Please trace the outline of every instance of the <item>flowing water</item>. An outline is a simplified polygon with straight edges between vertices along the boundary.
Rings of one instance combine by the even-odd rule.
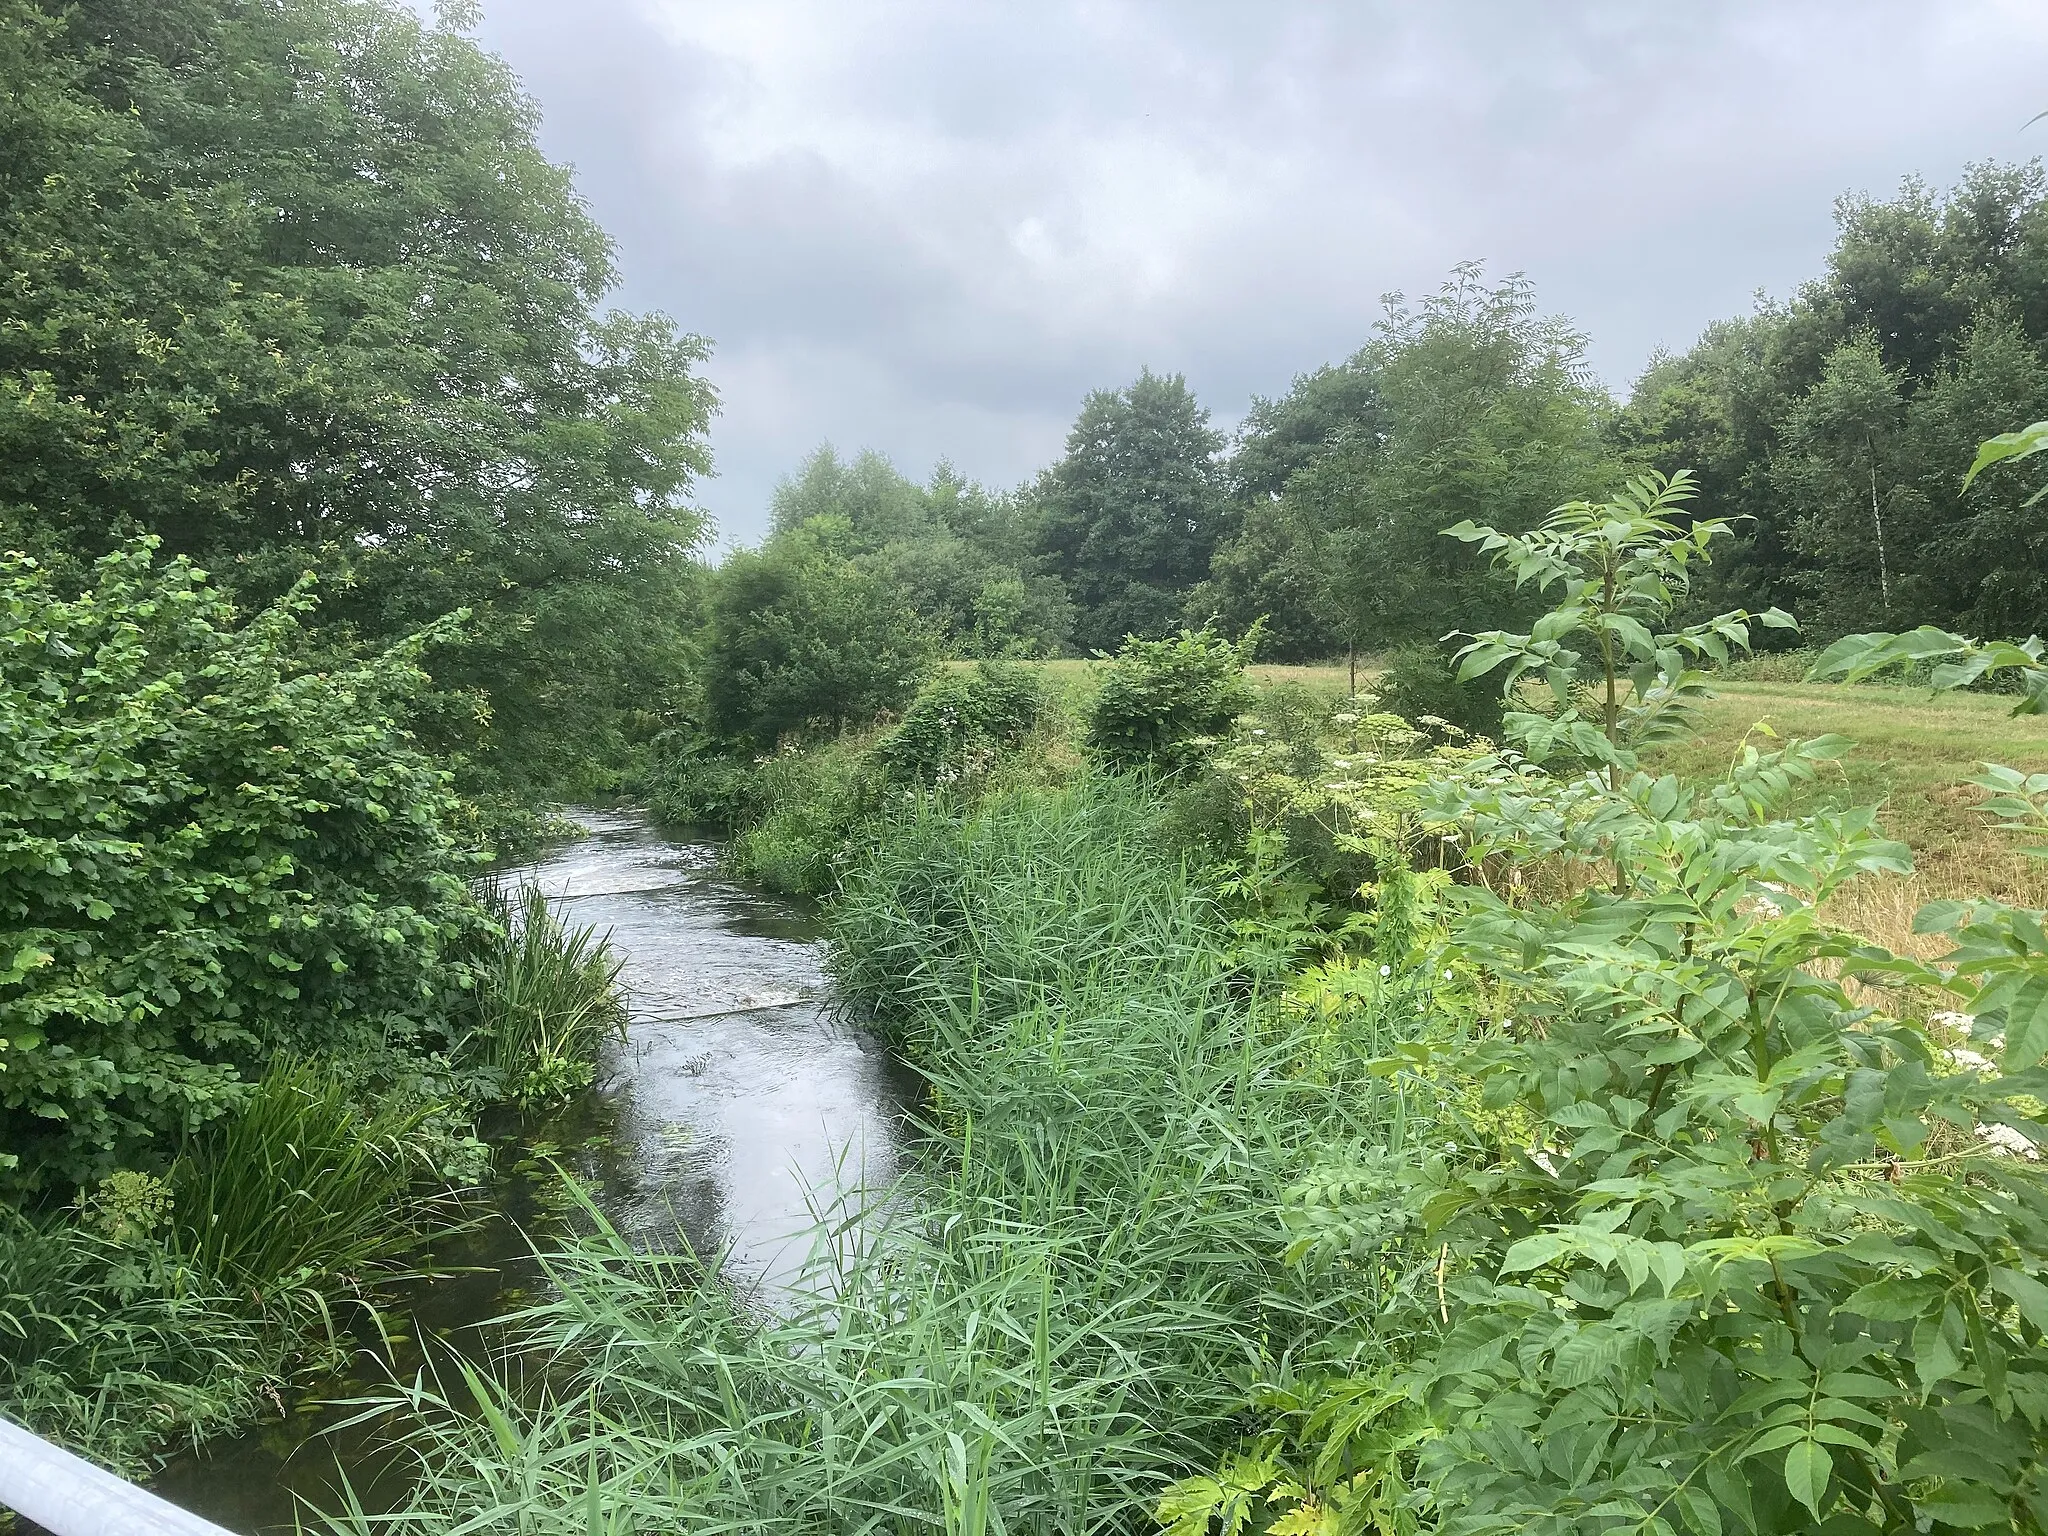
[[[873,1039],[834,1018],[816,919],[790,904],[747,889],[717,872],[714,846],[664,837],[638,812],[581,813],[590,835],[507,877],[540,882],[566,919],[608,931],[624,956],[630,1015],[625,1040],[606,1063],[596,1093],[547,1125],[523,1127],[500,1152],[494,1218],[435,1253],[438,1264],[464,1271],[417,1286],[404,1298],[414,1329],[395,1349],[401,1369],[418,1363],[423,1340],[482,1355],[490,1343],[478,1324],[511,1308],[536,1280],[521,1229],[546,1224],[559,1190],[549,1164],[557,1160],[591,1183],[610,1221],[637,1245],[726,1255],[724,1274],[772,1306],[776,1289],[807,1257],[811,1211],[893,1180],[910,1080]],[[298,1496],[334,1508],[339,1468],[374,1505],[402,1494],[371,1433],[332,1430],[346,1413],[315,1400],[168,1468],[153,1486],[166,1497],[235,1531],[291,1529]],[[331,1387],[329,1397],[374,1386],[369,1375]]]

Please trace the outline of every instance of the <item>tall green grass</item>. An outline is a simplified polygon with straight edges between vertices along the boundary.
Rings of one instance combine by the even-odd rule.
[[[1138,790],[1093,782],[1068,791],[1013,794],[958,822],[931,808],[894,828],[840,896],[835,915],[841,982],[850,1003],[873,1008],[928,1080],[917,1163],[896,1200],[821,1222],[807,1292],[757,1314],[688,1256],[639,1256],[605,1230],[549,1259],[555,1294],[519,1319],[533,1357],[554,1363],[540,1391],[471,1377],[414,1383],[379,1405],[417,1457],[422,1477],[399,1529],[489,1531],[995,1532],[1137,1530],[1166,1482],[1213,1463],[1243,1430],[1244,1382],[1331,1338],[1371,1339],[1370,1294],[1310,1283],[1283,1262],[1275,1215],[1283,1186],[1332,1141],[1381,1141],[1389,1123],[1353,1075],[1303,1071],[1298,1040],[1225,986],[1231,962],[1207,900],[1151,835],[1152,806]],[[859,1234],[894,1211],[883,1237]]]
[[[496,918],[496,936],[478,966],[477,1015],[478,1055],[497,1077],[501,1094],[527,1107],[580,1090],[593,1080],[597,1058],[607,1040],[622,1038],[627,1014],[619,980],[625,958],[603,933],[563,922],[538,886],[528,882],[508,895],[494,887],[485,894]]]
[[[223,1283],[246,1290],[269,1291],[351,1273],[400,1251],[414,1241],[419,1208],[411,1190],[427,1171],[409,1146],[433,1106],[386,1100],[365,1103],[361,1090],[320,1064],[286,1062],[274,1065],[235,1110],[193,1137],[171,1168],[173,1246],[193,1265]]]

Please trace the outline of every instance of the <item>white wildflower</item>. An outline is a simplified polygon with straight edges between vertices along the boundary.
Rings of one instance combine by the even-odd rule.
[[[1391,966],[1388,964],[1382,964],[1379,968],[1379,975],[1384,978],[1391,976]]]
[[[1994,1151],[2001,1155],[2019,1155],[2031,1161],[2039,1160],[2040,1154],[2032,1140],[2016,1128],[2001,1124],[1985,1124],[1977,1127],[1975,1135]]]

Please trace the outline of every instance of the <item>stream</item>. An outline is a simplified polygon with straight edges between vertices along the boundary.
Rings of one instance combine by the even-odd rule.
[[[625,1042],[608,1054],[595,1089],[559,1117],[519,1128],[499,1150],[490,1219],[434,1251],[437,1264],[455,1272],[407,1289],[398,1310],[413,1332],[398,1344],[395,1363],[409,1373],[429,1337],[450,1351],[483,1357],[492,1343],[478,1324],[516,1307],[538,1281],[522,1229],[547,1225],[560,1190],[545,1159],[556,1159],[589,1183],[608,1219],[638,1247],[673,1248],[683,1240],[706,1259],[725,1254],[724,1276],[768,1303],[808,1256],[812,1208],[859,1189],[882,1189],[895,1179],[911,1078],[876,1041],[834,1017],[819,927],[814,916],[721,875],[714,845],[666,837],[640,812],[577,812],[590,835],[504,876],[541,884],[566,920],[608,931],[623,956],[629,1015]],[[346,1413],[323,1402],[374,1389],[390,1362],[367,1358],[363,1377],[333,1382],[267,1422],[172,1463],[152,1486],[169,1500],[247,1536],[293,1530],[300,1498],[334,1509],[343,1472],[370,1510],[392,1507],[405,1491],[373,1435],[331,1430]]]

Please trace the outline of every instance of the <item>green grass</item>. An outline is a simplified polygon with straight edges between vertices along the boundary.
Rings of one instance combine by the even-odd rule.
[[[241,1105],[193,1137],[170,1170],[173,1246],[196,1268],[245,1294],[270,1296],[338,1275],[355,1275],[411,1245],[416,1233],[413,1187],[427,1171],[411,1147],[432,1106],[389,1102],[365,1104],[362,1089],[315,1063],[279,1063],[257,1082]]]
[[[860,1241],[842,1219],[820,1225],[812,1304],[752,1315],[689,1258],[637,1255],[603,1231],[549,1261],[557,1294],[522,1318],[533,1357],[559,1362],[542,1399],[480,1378],[422,1382],[384,1401],[424,1474],[398,1529],[521,1532],[1016,1532],[1144,1529],[1161,1487],[1231,1449],[1244,1429],[1242,1376],[1332,1337],[1370,1338],[1373,1287],[1324,1287],[1282,1261],[1279,1193],[1318,1152],[1396,1134],[1393,1107],[1366,1074],[1303,1071],[1296,1036],[1235,996],[1209,901],[1149,833],[1156,806],[1132,789],[1086,780],[1066,790],[1015,792],[960,820],[929,807],[897,826],[837,899],[838,964],[849,1000],[873,1007],[927,1079],[925,1130],[886,1239]],[[1385,1008],[1352,1017],[1351,1062],[1379,1053],[1397,1016]]]
[[[578,1091],[592,1081],[598,1054],[607,1040],[624,1037],[625,1009],[618,981],[626,958],[592,928],[568,926],[555,914],[540,887],[527,882],[509,896],[494,890],[489,895],[499,931],[479,965],[476,1018],[483,1059],[496,1074],[504,1096],[528,1107]]]
[[[2033,773],[2048,769],[2048,718],[2011,716],[2010,698],[1968,693],[1932,694],[1925,688],[1833,685],[1792,682],[1716,681],[1717,698],[1704,707],[1701,734],[1684,746],[1664,749],[1649,766],[1700,778],[1723,773],[1744,739],[1761,721],[1782,738],[1837,733],[1857,742],[1857,751],[1843,761],[1839,776],[1816,792],[1820,803],[1835,805],[1878,804],[1889,832],[1910,845],[1925,883],[1944,892],[2039,898],[2040,874],[1977,810],[1985,794],[1963,782],[1984,761],[2001,762]],[[1760,734],[1750,738],[1767,747],[1770,739]]]

